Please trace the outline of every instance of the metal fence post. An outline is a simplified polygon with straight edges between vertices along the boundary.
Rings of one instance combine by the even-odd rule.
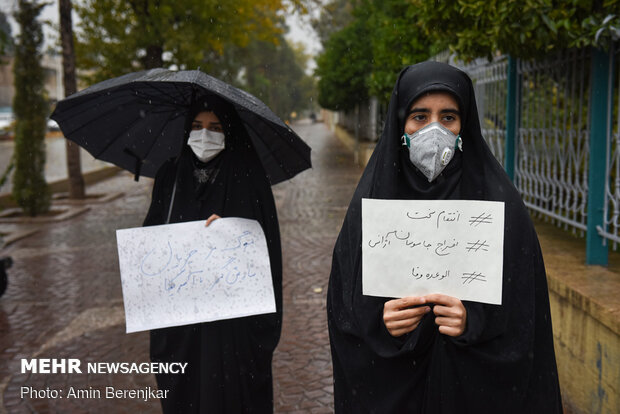
[[[518,116],[518,110],[520,105],[517,76],[517,59],[509,55],[507,67],[507,87],[506,110],[506,123],[505,146],[505,170],[512,182],[514,182],[517,134]]]
[[[607,157],[607,136],[610,124],[608,102],[609,102],[611,65],[612,59],[611,54],[600,49],[592,48],[591,90],[590,101],[590,125],[588,187],[587,225],[586,246],[586,264],[608,265],[608,248],[603,238],[597,231],[597,227],[604,228],[605,224],[604,210]]]

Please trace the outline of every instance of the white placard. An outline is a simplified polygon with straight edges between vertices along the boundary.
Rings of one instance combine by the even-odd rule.
[[[126,320],[126,332],[132,332],[275,312],[276,308],[267,246],[264,233],[258,221],[239,218],[220,218],[205,227],[205,220],[156,226],[117,230],[117,242]]]
[[[465,300],[501,305],[503,264],[504,202],[461,200],[394,200],[362,199],[362,259],[363,295],[393,297],[419,296],[431,293],[441,293]]]

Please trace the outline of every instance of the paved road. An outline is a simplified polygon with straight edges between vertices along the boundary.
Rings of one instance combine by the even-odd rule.
[[[89,212],[62,222],[38,224],[39,233],[9,245],[1,254],[10,254],[14,259],[9,288],[0,301],[0,413],[95,412],[159,413],[157,400],[89,398],[38,398],[20,395],[25,386],[36,390],[103,389],[108,385],[120,389],[133,389],[156,386],[152,375],[90,374],[20,374],[20,358],[79,358],[83,363],[107,361],[148,362],[148,337],[146,333],[125,334],[123,309],[114,229],[139,226],[147,209],[152,181],[146,178],[136,184],[128,173],[122,174],[88,188],[91,193],[125,192],[124,197],[102,204],[91,204]],[[361,170],[353,164],[351,155],[322,124],[299,123],[293,127],[313,149],[313,169],[274,187],[282,233],[284,268],[284,320],[281,340],[274,356],[274,394],[276,413],[328,413],[333,411],[331,367],[325,312],[325,301],[332,249],[345,212]]]

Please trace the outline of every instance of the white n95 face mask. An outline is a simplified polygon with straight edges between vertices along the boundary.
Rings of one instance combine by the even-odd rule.
[[[456,150],[462,151],[462,141],[461,137],[454,134],[438,122],[434,122],[410,135],[406,133],[401,138],[402,144],[408,147],[411,162],[425,175],[430,183],[437,178],[452,159]]]
[[[193,130],[190,132],[187,144],[188,144],[198,159],[203,162],[206,162],[212,159],[222,151],[225,147],[225,134],[218,132],[208,130],[206,128],[199,130]]]

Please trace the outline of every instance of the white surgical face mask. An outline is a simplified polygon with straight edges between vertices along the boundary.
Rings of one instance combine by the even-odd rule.
[[[225,148],[225,136],[223,133],[207,130],[206,128],[199,130],[192,130],[189,135],[188,144],[198,159],[203,162],[206,162],[212,159]]]
[[[425,175],[430,183],[437,178],[452,159],[457,148],[462,152],[462,141],[460,137],[455,135],[449,130],[438,122],[434,122],[410,135],[406,133],[401,138],[402,144],[408,147],[411,162]]]

